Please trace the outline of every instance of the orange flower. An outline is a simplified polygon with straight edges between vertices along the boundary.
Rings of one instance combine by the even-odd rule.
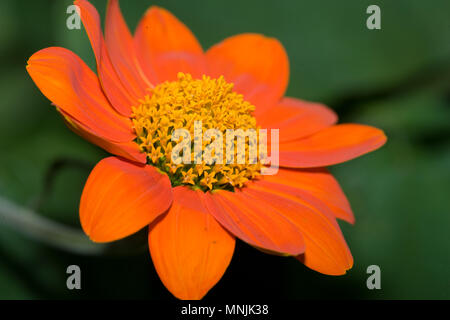
[[[379,148],[387,140],[382,131],[365,125],[351,124],[336,125],[337,118],[334,112],[322,105],[283,96],[288,83],[289,66],[285,50],[277,40],[256,34],[242,34],[228,38],[205,52],[189,29],[166,10],[154,6],[147,11],[132,36],[121,14],[117,0],[111,0],[108,4],[104,39],[101,29],[99,15],[93,6],[85,0],[77,0],[81,15],[96,58],[98,76],[74,53],[64,48],[50,47],[37,52],[29,59],[27,69],[32,79],[45,96],[51,100],[73,131],[114,155],[99,162],[90,174],[81,198],[80,217],[83,229],[94,242],[108,242],[126,237],[149,225],[149,248],[154,265],[164,285],[177,297],[183,299],[201,299],[221,278],[232,258],[236,237],[264,251],[294,256],[308,267],[325,274],[342,275],[353,265],[353,259],[335,218],[354,223],[354,218],[348,202],[339,185],[325,167],[349,160]],[[168,156],[174,144],[169,137],[174,128],[185,128],[193,132],[195,120],[202,120],[207,128],[280,128],[279,159],[281,167],[276,175],[264,176],[257,174],[260,165],[175,165]]]

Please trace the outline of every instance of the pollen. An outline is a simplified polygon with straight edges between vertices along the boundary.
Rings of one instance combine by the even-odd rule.
[[[195,189],[200,189],[204,191],[219,189],[233,190],[242,187],[248,181],[257,177],[260,173],[262,165],[256,161],[250,161],[249,151],[251,147],[256,145],[257,141],[248,136],[242,136],[245,148],[245,161],[237,163],[228,160],[231,152],[231,159],[238,159],[237,144],[233,144],[231,149],[227,151],[226,136],[230,129],[238,133],[235,137],[239,138],[240,134],[250,129],[257,130],[256,120],[252,114],[255,109],[253,105],[245,100],[242,95],[233,91],[233,84],[226,82],[222,76],[216,79],[204,76],[200,79],[193,79],[190,74],[179,73],[176,81],[167,81],[152,88],[147,96],[140,100],[138,106],[133,106],[131,119],[137,137],[135,141],[139,146],[141,151],[147,154],[147,163],[156,167],[168,175],[173,186],[185,185]],[[182,163],[175,163],[172,159],[172,153],[176,145],[186,138],[173,139],[173,132],[178,129],[185,129],[190,135],[189,153]],[[222,135],[222,144],[217,145],[217,136],[210,137],[204,133],[213,128]],[[202,156],[207,148],[211,148],[213,144],[217,147],[211,152],[212,158],[207,162]],[[201,128],[196,127],[201,122]]]

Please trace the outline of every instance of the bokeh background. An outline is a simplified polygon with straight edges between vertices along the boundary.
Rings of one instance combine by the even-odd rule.
[[[340,182],[352,205],[356,218],[355,226],[340,223],[355,259],[354,268],[342,277],[324,276],[308,269],[293,259],[267,255],[239,242],[229,270],[205,299],[234,298],[269,298],[450,299],[450,2],[446,0],[423,1],[417,0],[375,1],[356,0],[284,1],[241,0],[209,1],[191,0],[131,1],[121,1],[122,11],[132,31],[146,9],[154,3],[169,9],[192,29],[205,49],[227,37],[241,32],[257,32],[278,38],[286,48],[290,59],[291,71],[288,95],[327,104],[339,114],[341,121],[369,124],[384,129],[390,140],[381,150],[331,169]],[[106,154],[67,129],[54,109],[32,82],[25,70],[26,61],[35,51],[50,46],[64,46],[78,54],[94,69],[94,60],[85,30],[68,30],[66,8],[72,2],[64,0],[51,1],[1,0],[0,8],[0,299],[39,299],[134,298],[173,299],[157,277],[146,248],[145,232],[107,248],[90,247],[77,233],[62,240],[47,230],[47,219],[80,231],[77,209],[83,185],[91,168]],[[73,264],[80,265],[82,273],[82,289],[70,291],[66,288],[66,267]],[[381,7],[382,30],[366,29],[366,9],[372,3]],[[381,290],[368,290],[366,268],[373,263],[381,267]],[[106,0],[92,1],[104,18]],[[79,251],[60,248],[70,241],[75,245],[80,240]],[[13,219],[4,214],[16,210]]]

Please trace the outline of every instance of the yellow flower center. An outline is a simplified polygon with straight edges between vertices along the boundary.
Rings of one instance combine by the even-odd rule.
[[[140,101],[140,105],[132,108],[132,122],[137,136],[136,141],[142,152],[147,153],[147,163],[156,167],[169,176],[173,186],[184,185],[189,185],[196,189],[208,190],[219,189],[234,190],[235,187],[242,187],[246,181],[254,178],[260,174],[261,163],[250,159],[250,149],[256,146],[258,140],[242,133],[257,129],[256,119],[251,115],[255,108],[252,104],[244,100],[242,95],[233,92],[233,84],[226,82],[222,76],[215,80],[205,76],[200,79],[192,79],[190,74],[178,73],[178,81],[164,82],[154,87],[149,95]],[[183,162],[173,160],[173,153],[177,145],[184,141],[186,144],[190,142],[187,156],[183,153]],[[244,159],[238,151],[239,137],[245,148]],[[185,133],[189,133],[190,137],[174,135],[176,129],[185,129]],[[213,129],[222,136],[207,134]],[[208,149],[210,156],[205,162],[205,153]],[[236,135],[230,137],[230,128]],[[227,143],[232,140],[231,148]],[[221,144],[217,144],[216,139],[220,140]],[[216,148],[212,148],[215,141]]]

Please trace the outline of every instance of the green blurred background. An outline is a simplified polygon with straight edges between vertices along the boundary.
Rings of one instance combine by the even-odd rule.
[[[154,3],[169,9],[192,29],[205,49],[227,37],[241,32],[257,32],[278,38],[286,46],[292,71],[287,95],[326,103],[339,114],[341,121],[369,124],[384,129],[389,139],[382,149],[358,159],[332,168],[352,204],[356,218],[355,226],[340,223],[355,259],[354,268],[342,277],[324,276],[308,269],[293,259],[266,255],[239,242],[228,272],[205,299],[234,298],[281,298],[450,299],[450,0],[423,1],[415,0],[375,1],[356,0],[286,1],[238,0],[216,1],[121,1],[122,11],[132,31],[146,9]],[[26,60],[37,50],[51,46],[61,46],[73,50],[94,68],[92,52],[84,30],[67,30],[66,25],[68,0],[49,1],[1,0],[0,5],[0,199],[34,210],[41,216],[80,230],[77,210],[82,188],[90,170],[105,154],[67,129],[54,109],[32,82],[25,70]],[[172,299],[157,277],[141,234],[130,240],[100,254],[82,254],[56,248],[20,231],[0,215],[0,299],[42,299],[132,298]],[[70,291],[66,288],[66,267],[72,264],[80,265],[82,273],[82,289]],[[366,29],[366,9],[372,3],[381,7],[382,30]],[[381,290],[368,290],[366,268],[373,263],[381,267]],[[104,18],[106,0],[92,1]]]

